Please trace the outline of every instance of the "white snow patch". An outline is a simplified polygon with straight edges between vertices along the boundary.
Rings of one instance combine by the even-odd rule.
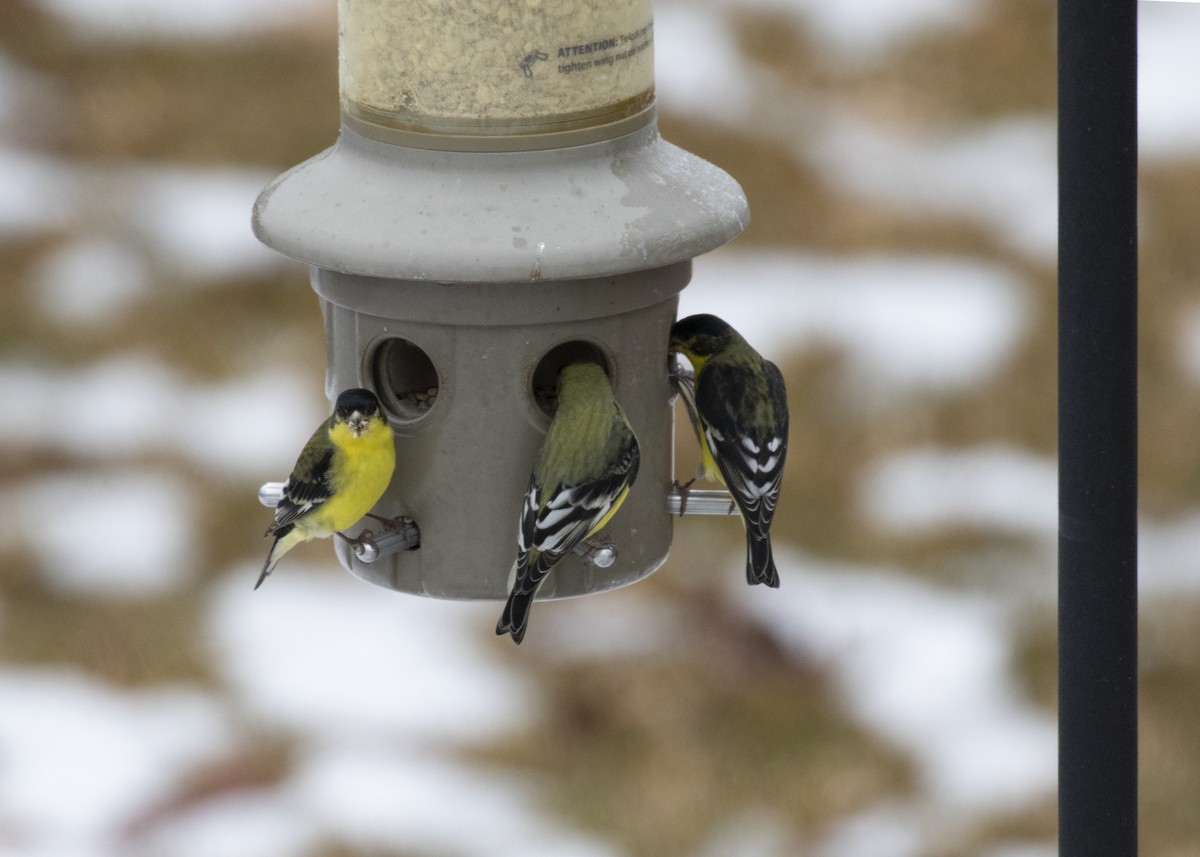
[[[862,507],[870,519],[894,531],[926,533],[950,526],[965,524],[978,528],[1051,537],[1058,531],[1057,460],[1012,447],[991,445],[960,450],[950,450],[932,447],[904,451],[872,464],[864,477],[859,492]]]
[[[787,647],[832,669],[853,717],[915,758],[930,798],[945,807],[979,811],[1014,808],[1053,790],[1057,773],[1057,728],[1053,718],[1020,700],[1009,676],[1012,628],[1003,606],[993,598],[939,588],[895,573],[823,564],[789,551],[776,552],[784,585],[764,598],[746,586],[731,586],[731,594]]]
[[[259,592],[251,589],[259,571],[258,565],[238,568],[217,591],[208,616],[216,663],[246,707],[263,721],[326,739],[369,733],[416,741],[488,738],[520,724],[530,716],[530,690],[521,677],[486,657],[477,633],[489,640],[499,606],[449,602],[392,593],[325,568],[319,572],[285,561]]]
[[[0,410],[0,439],[11,449],[60,449],[74,455],[102,460],[157,451],[177,452],[219,473],[285,479],[306,440],[326,414],[317,408],[308,386],[297,376],[272,369],[223,383],[193,384],[149,357],[130,354],[103,360],[78,371],[56,371],[39,366],[9,366],[0,372],[0,400],[22,403],[20,407]],[[70,407],[71,420],[61,419],[63,407]]]
[[[656,24],[656,88],[662,108],[692,114],[778,143],[843,192],[905,209],[912,217],[933,216],[965,218],[994,233],[1010,247],[1039,261],[1053,262],[1057,251],[1057,133],[1052,115],[1007,116],[992,122],[958,126],[882,127],[872,119],[855,114],[830,97],[797,90],[778,74],[741,56],[729,24],[711,10],[669,5]],[[855,16],[878,4],[812,3],[813,8],[848,10]],[[975,4],[952,4],[930,0],[940,7],[975,8]],[[903,11],[905,4],[891,3],[890,8]]]
[[[755,98],[753,66],[741,55],[731,27],[722,16],[693,4],[658,3],[655,9],[654,45],[656,99],[665,109],[707,116],[722,121],[742,115]]]
[[[275,792],[245,791],[224,794],[172,814],[123,847],[123,857],[212,857],[216,855],[223,857],[300,857],[313,853],[322,842],[322,831],[316,820]]]
[[[793,857],[796,853],[807,853],[797,847],[796,836],[783,817],[761,810],[742,810],[723,820],[719,820],[713,832],[703,844],[693,853],[694,857],[779,857]]]
[[[843,113],[830,114],[821,133],[807,138],[807,155],[822,173],[846,192],[904,207],[918,218],[922,213],[967,217],[995,230],[1013,248],[1038,259],[1054,260],[1057,246],[1057,151],[1055,123],[1051,117],[1033,116],[1000,119],[990,124],[905,136],[895,129],[885,132],[866,121]]]
[[[1139,591],[1143,596],[1169,596],[1179,594],[1200,592],[1200,511],[1195,511],[1170,521],[1149,520],[1144,518],[1139,521],[1138,541]]]
[[[7,148],[0,146],[0,188],[4,189],[0,196],[0,236],[20,238],[26,235],[65,227],[77,213],[79,203],[78,190],[73,181],[72,169],[66,162],[50,157]]]
[[[777,360],[792,351],[815,345],[832,345],[846,350],[860,379],[896,393],[896,386],[958,388],[985,381],[1011,353],[1027,327],[1028,309],[1020,278],[1005,268],[967,260],[889,256],[839,258],[720,250],[695,262],[693,283],[680,295],[680,316],[701,312],[716,313],[738,329],[759,351]]]
[[[616,658],[663,652],[686,633],[686,621],[678,607],[660,598],[625,588],[591,597],[559,600],[537,605],[537,633],[526,640],[523,649],[533,646],[549,658],[562,661]]]
[[[148,291],[148,277],[146,267],[140,254],[128,244],[105,238],[89,238],[71,243],[60,249],[53,251],[41,260],[33,278],[36,299],[42,314],[58,322],[76,325],[96,324],[115,320]]]
[[[1138,4],[1138,123],[1139,155],[1149,158],[1194,155],[1200,151],[1200,98],[1197,94],[1196,80],[1200,80],[1200,53],[1195,49],[1200,42],[1200,6],[1183,3],[1143,3]]]
[[[825,0],[740,0],[743,7],[795,12],[813,31],[819,44],[832,43],[845,54],[857,56],[875,54],[927,30],[964,27],[976,20],[985,3],[980,0],[857,0],[851,3],[838,3]]]
[[[289,474],[304,444],[322,421],[328,418],[329,405],[311,396],[311,385],[298,376],[274,370],[265,370],[227,383],[186,387],[180,397],[179,418],[174,427],[173,437],[182,453],[216,470],[232,475],[265,473],[270,479],[283,480]]]
[[[251,229],[251,212],[258,195],[272,177],[270,173],[252,169],[207,169],[172,167],[135,167],[118,176],[129,203],[121,213],[145,234],[153,250],[161,256],[163,263],[198,279],[218,280],[266,271],[283,263],[283,258],[258,241]]]
[[[426,754],[374,748],[357,752],[318,750],[305,759],[291,787],[297,804],[326,830],[364,850],[380,849],[480,857],[617,857],[623,852],[583,834],[562,829],[556,822],[532,809],[532,783],[512,776],[501,775]]]
[[[920,814],[910,807],[891,802],[885,802],[838,821],[822,842],[817,852],[820,857],[862,857],[867,854],[873,857],[919,857],[924,853],[926,844]]]
[[[243,275],[255,275],[285,263],[283,258],[256,240],[251,229],[251,214],[256,198],[271,178],[270,172],[246,168],[188,168],[131,164],[105,169],[83,166],[54,158],[0,147],[0,221],[0,234],[21,235],[66,228],[77,222],[101,223],[127,241],[140,241],[148,260],[176,271],[182,280],[220,281]]]
[[[836,50],[845,57],[871,58],[880,52],[926,30],[965,26],[976,20],[983,5],[979,0],[913,0],[909,2],[894,0],[858,0],[852,3],[834,3],[817,0],[693,0],[685,3],[678,0],[660,0],[655,6],[655,45],[657,51],[660,38],[670,37],[673,17],[663,23],[663,13],[673,14],[683,7],[712,19],[717,26],[730,31],[732,13],[743,10],[787,15],[811,30],[814,43]],[[698,64],[712,60],[713,64],[721,64],[722,54],[708,54],[709,41],[703,41],[683,56],[689,63]]]
[[[28,546],[51,583],[60,590],[90,597],[154,597],[174,588],[189,576],[194,566],[192,529],[193,505],[185,480],[172,474],[155,471],[71,473],[38,478],[17,486],[0,499],[0,544]]]
[[[127,822],[158,803],[193,766],[224,752],[229,742],[229,727],[217,705],[207,696],[192,690],[115,691],[85,676],[43,668],[37,671],[0,670],[0,788],[0,810],[6,831],[19,831],[32,854],[95,854],[97,843],[114,842]]]

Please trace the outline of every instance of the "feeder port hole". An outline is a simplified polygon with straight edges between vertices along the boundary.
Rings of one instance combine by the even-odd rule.
[[[389,337],[376,345],[370,360],[370,367],[376,391],[386,411],[397,421],[404,424],[414,423],[425,417],[435,404],[439,389],[439,378],[437,370],[426,352],[412,341],[398,337]]]
[[[557,408],[557,378],[562,367],[577,362],[591,362],[601,366],[611,381],[613,377],[613,364],[606,350],[596,343],[583,340],[571,340],[559,344],[550,349],[536,365],[531,377],[531,393],[534,401],[540,411],[548,418],[552,418]]]

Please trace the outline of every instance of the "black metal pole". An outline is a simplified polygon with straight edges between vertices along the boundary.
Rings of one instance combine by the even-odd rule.
[[[1136,400],[1137,238],[1136,0],[1060,0],[1058,7],[1059,92],[1059,789],[1060,857],[1131,857],[1137,853],[1137,404]]]

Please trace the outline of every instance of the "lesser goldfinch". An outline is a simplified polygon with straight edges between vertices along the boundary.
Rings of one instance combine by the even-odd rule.
[[[301,542],[339,533],[366,515],[389,486],[395,463],[395,449],[392,431],[373,392],[363,389],[347,389],[338,396],[332,416],[318,427],[304,447],[285,485],[272,522],[265,535],[276,537],[254,589],[260,586],[284,554]]]
[[[619,509],[638,473],[639,449],[636,436],[616,398],[604,369],[595,363],[574,363],[563,366],[558,375],[558,406],[536,458],[521,511],[519,523],[518,552],[508,599],[496,628],[498,636],[508,632],[518,645],[525,635],[534,594],[551,568],[580,542],[601,529]]]
[[[779,582],[768,533],[777,506],[788,443],[788,414],[784,381],[778,368],[759,354],[738,332],[719,317],[702,313],[677,321],[670,332],[670,349],[686,356],[695,371],[694,406],[702,459],[698,478],[715,479],[727,485],[742,516],[747,536],[747,582],[778,588]]]

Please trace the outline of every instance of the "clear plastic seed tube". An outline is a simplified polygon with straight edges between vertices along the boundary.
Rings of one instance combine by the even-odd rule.
[[[643,113],[653,102],[653,21],[651,0],[339,0],[339,62],[342,111],[363,123],[404,131],[454,135],[535,135],[607,125]]]

